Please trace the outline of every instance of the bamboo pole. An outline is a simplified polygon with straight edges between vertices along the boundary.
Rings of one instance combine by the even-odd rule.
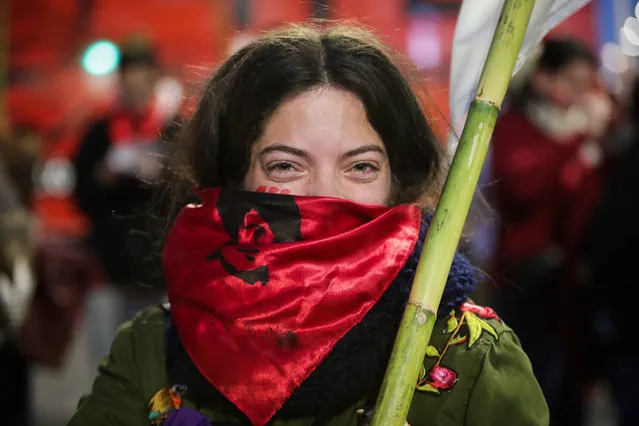
[[[443,291],[475,190],[499,111],[513,73],[516,61],[531,15],[535,0],[505,0],[501,14],[481,76],[448,176],[421,254],[408,304],[403,317],[370,426],[404,426],[436,318]]]

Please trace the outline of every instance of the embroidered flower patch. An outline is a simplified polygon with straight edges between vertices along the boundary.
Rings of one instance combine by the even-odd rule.
[[[455,311],[451,311],[447,319],[445,333],[451,335],[441,352],[434,346],[428,345],[425,357],[436,358],[436,362],[428,371],[422,366],[416,389],[422,391],[438,394],[452,389],[458,381],[458,375],[453,369],[443,366],[442,362],[449,348],[456,345],[467,343],[467,349],[472,349],[484,332],[491,334],[497,341],[499,337],[496,331],[485,319],[494,319],[501,321],[497,315],[491,308],[465,303],[459,308],[460,316],[456,316]]]

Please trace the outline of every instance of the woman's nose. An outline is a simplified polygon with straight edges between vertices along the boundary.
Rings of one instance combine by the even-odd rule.
[[[335,176],[331,174],[324,174],[315,178],[310,184],[307,192],[309,196],[324,197],[340,198],[340,194],[339,185]]]

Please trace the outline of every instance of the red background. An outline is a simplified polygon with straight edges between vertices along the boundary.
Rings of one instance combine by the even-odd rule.
[[[158,45],[165,70],[185,83],[196,82],[224,57],[228,42],[235,32],[233,0],[13,0],[11,4],[8,111],[12,122],[32,127],[42,132],[46,141],[45,157],[71,155],[88,119],[108,100],[108,79],[89,78],[80,67],[80,56],[87,45],[98,39],[118,40],[138,32],[148,36]],[[448,105],[447,77],[456,12],[449,7],[416,16],[409,11],[404,0],[331,0],[332,18],[354,18],[374,27],[397,49],[405,51],[411,22],[427,19],[439,46],[436,61],[440,66],[425,71],[424,85],[428,92],[426,103],[436,128],[443,133],[446,129]],[[304,20],[312,16],[313,6],[311,1],[289,0],[251,0],[248,20],[252,28],[268,28],[283,22]],[[48,227],[56,232],[81,233],[85,229],[81,218],[74,210],[72,200],[39,197],[38,207]],[[594,6],[589,5],[557,29],[555,33],[568,34],[583,39],[594,47],[596,43]],[[439,0],[439,4],[460,2]]]

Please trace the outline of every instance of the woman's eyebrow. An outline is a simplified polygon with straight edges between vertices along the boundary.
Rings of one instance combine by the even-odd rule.
[[[260,152],[259,157],[262,157],[269,153],[274,152],[283,152],[308,159],[310,156],[306,151],[296,148],[291,147],[286,145],[278,144],[274,144],[276,145],[271,145],[266,147]]]
[[[347,152],[340,157],[346,158],[351,157],[352,157],[369,152],[377,152],[385,156],[386,154],[384,150],[380,147],[378,145],[374,145],[370,144],[372,145],[365,145],[352,150]]]

